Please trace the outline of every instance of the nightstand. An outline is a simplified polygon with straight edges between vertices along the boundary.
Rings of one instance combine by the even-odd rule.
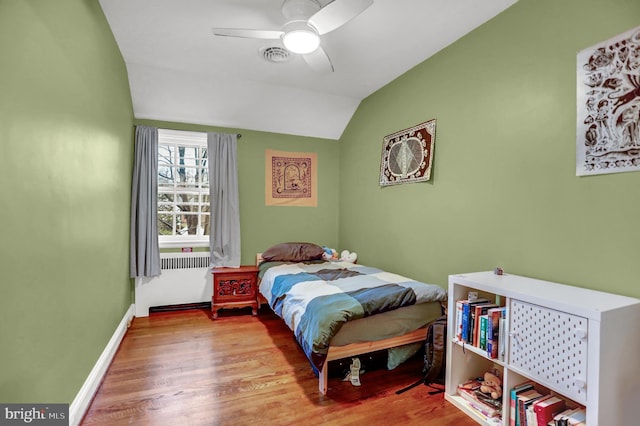
[[[224,308],[229,308],[252,307],[252,315],[257,315],[257,311],[259,306],[258,301],[257,281],[258,267],[249,265],[244,265],[237,268],[215,268],[211,271],[213,276],[212,315],[213,320],[218,317],[218,310]]]

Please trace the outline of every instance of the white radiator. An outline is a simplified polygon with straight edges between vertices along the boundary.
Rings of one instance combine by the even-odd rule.
[[[135,316],[140,317],[145,317],[149,315],[149,308],[161,306],[211,302],[212,292],[212,279],[210,271],[210,257],[208,253],[197,252],[193,253],[161,253],[161,275],[156,277],[144,277],[135,279]]]

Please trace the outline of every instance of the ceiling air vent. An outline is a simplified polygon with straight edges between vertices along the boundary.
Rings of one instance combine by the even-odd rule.
[[[265,48],[261,51],[263,57],[267,62],[274,63],[281,63],[286,62],[290,59],[290,55],[288,51],[284,48],[275,46],[276,47],[269,47]]]

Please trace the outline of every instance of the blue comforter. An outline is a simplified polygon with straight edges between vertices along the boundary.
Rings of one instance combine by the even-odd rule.
[[[324,262],[326,263],[263,264],[260,291],[276,314],[282,318],[292,331],[313,366],[321,371],[325,361],[331,339],[346,322],[396,309],[413,304],[446,300],[446,291],[439,286],[420,282],[375,268],[344,262]]]

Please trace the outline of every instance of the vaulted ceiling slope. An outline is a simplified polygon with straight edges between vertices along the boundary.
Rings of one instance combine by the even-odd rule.
[[[99,0],[126,63],[136,118],[191,123],[333,139],[339,139],[361,100],[507,8],[518,0],[376,0],[361,13],[340,27],[321,36],[321,45],[333,64],[334,72],[315,72],[300,55],[290,54],[283,62],[267,62],[264,49],[271,58],[282,60],[283,41],[214,36],[212,28],[238,28],[280,30],[286,21],[281,12],[282,0]],[[317,0],[322,8],[331,0]]]

